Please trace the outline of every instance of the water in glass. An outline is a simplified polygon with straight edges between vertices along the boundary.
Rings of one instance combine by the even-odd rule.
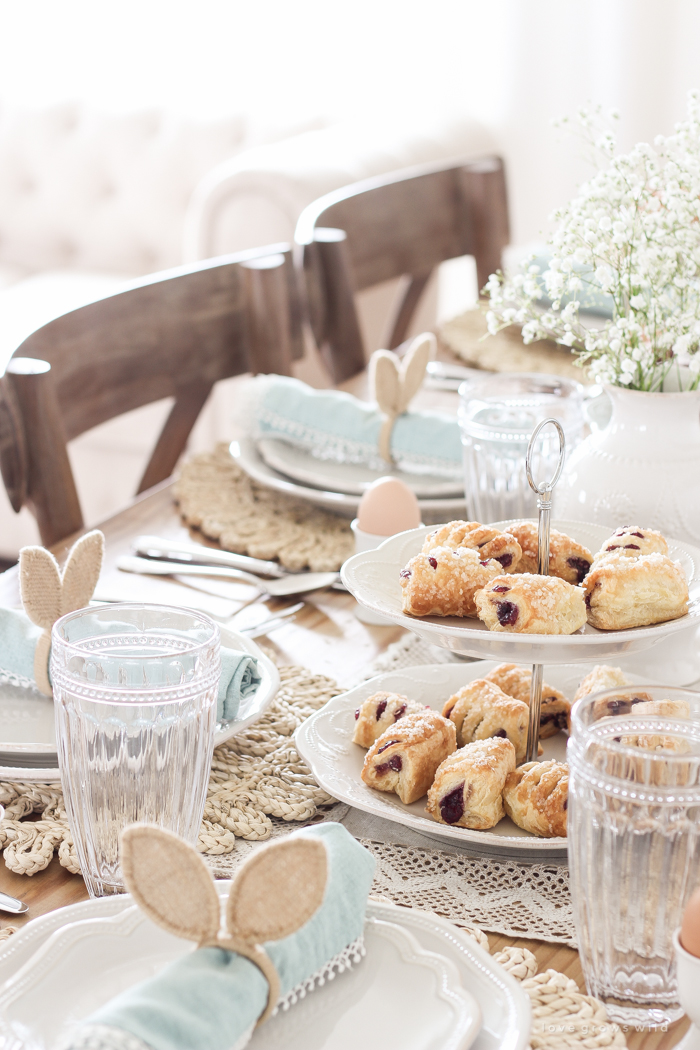
[[[67,814],[82,872],[91,897],[124,891],[119,862],[119,833],[128,823],[153,823],[168,829],[194,844],[201,825],[213,748],[220,661],[218,627],[203,614],[161,606],[126,604],[84,609],[59,619],[53,627],[51,669],[55,705],[57,749]]]

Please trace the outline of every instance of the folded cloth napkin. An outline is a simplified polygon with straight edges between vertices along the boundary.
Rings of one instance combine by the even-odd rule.
[[[386,463],[379,454],[378,447],[383,417],[376,404],[362,401],[344,392],[314,389],[295,379],[268,374],[250,380],[248,408],[249,433],[257,440],[268,438],[278,439],[306,450],[317,458],[364,465],[379,471],[386,469]],[[463,469],[460,435],[456,418],[437,412],[408,411],[397,417],[391,436],[391,452],[397,467],[406,472],[461,478]]]
[[[43,632],[31,622],[25,613],[18,610],[0,609],[0,676],[18,679],[20,683],[26,684],[34,680],[34,655],[37,643]],[[252,695],[259,686],[261,679],[256,658],[247,653],[221,646],[221,671],[217,700],[217,718],[227,720],[235,718],[242,700]],[[111,630],[117,629],[119,625],[112,623]]]
[[[155,977],[134,986],[88,1017],[73,1035],[68,1050],[84,1050],[88,1047],[108,1050],[194,1050],[240,1050],[247,1042],[267,1003],[268,983],[258,967],[249,959],[220,947],[204,947],[171,963]],[[327,879],[320,908],[295,932],[281,940],[265,942],[265,949],[280,977],[280,1000],[294,1001],[294,991],[308,990],[361,958],[365,911],[375,865],[374,858],[341,825],[329,822],[291,834],[283,842],[304,838],[319,840],[326,847]]]

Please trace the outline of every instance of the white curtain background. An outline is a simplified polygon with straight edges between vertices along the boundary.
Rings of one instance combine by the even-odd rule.
[[[316,120],[366,114],[391,121],[396,112],[467,110],[496,130],[508,166],[515,243],[534,240],[547,228],[547,216],[556,205],[565,201],[588,172],[575,143],[551,127],[550,119],[572,114],[587,100],[620,110],[620,143],[625,147],[670,129],[683,113],[686,90],[700,84],[700,4],[695,0],[430,0],[136,0],[34,0],[30,3],[0,0],[0,103],[33,107],[80,96],[99,108],[122,109],[161,106],[216,115],[233,112],[245,113],[254,137],[263,140],[284,129],[306,128]]]

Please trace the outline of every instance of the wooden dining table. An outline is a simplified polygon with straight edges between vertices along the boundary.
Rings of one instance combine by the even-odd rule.
[[[314,673],[326,675],[343,685],[357,679],[358,668],[369,665],[406,632],[395,626],[377,627],[364,625],[356,616],[356,603],[351,594],[328,588],[305,596],[303,608],[292,621],[275,631],[264,643],[273,650],[278,664],[302,665]],[[116,571],[116,559],[130,552],[132,540],[139,534],[151,534],[173,539],[193,537],[207,543],[202,536],[189,531],[182,522],[173,498],[172,482],[164,482],[136,499],[128,506],[99,525],[107,540],[103,577]],[[0,891],[21,899],[29,905],[26,915],[18,917],[0,914],[0,927],[10,924],[17,927],[47,912],[85,900],[88,896],[82,877],[67,872],[55,856],[46,869],[30,877],[13,873],[0,864]],[[499,951],[509,944],[528,948],[536,956],[539,972],[552,968],[574,979],[580,990],[586,992],[578,952],[563,945],[493,934],[488,935],[491,952]],[[648,1030],[626,1034],[628,1046],[637,1050],[665,1050],[676,1045],[687,1030],[688,1022],[685,1018],[665,1031]],[[0,605],[10,605],[17,596],[17,569],[11,569],[0,576]],[[77,534],[56,545],[53,552],[61,563]],[[269,600],[267,605],[270,610],[284,607],[288,602]]]

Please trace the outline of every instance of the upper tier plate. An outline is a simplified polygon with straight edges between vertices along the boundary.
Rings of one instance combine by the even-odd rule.
[[[615,657],[648,650],[671,635],[700,626],[700,550],[689,544],[669,539],[669,556],[680,562],[688,580],[691,600],[689,614],[677,620],[651,626],[618,631],[600,631],[587,624],[573,635],[531,635],[489,631],[483,622],[475,618],[439,617],[419,618],[403,614],[399,574],[409,560],[421,550],[425,536],[434,526],[424,526],[389,538],[379,548],[352,556],[342,567],[341,577],[346,587],[362,604],[424,638],[429,642],[480,658],[527,663],[570,663],[584,661],[608,661]],[[609,527],[580,522],[555,522],[557,528],[595,553],[613,530]],[[504,529],[509,522],[498,522],[495,526]]]
[[[317,458],[307,451],[280,440],[267,438],[258,441],[257,447],[264,461],[277,472],[303,484],[315,488],[361,496],[371,484],[379,478],[390,474],[402,480],[420,499],[461,499],[464,488],[463,476],[456,480],[389,469],[379,472],[361,464],[340,463],[330,459],[325,460]]]
[[[344,517],[356,517],[360,499],[360,494],[350,494],[303,485],[276,471],[264,461],[252,438],[242,438],[231,443],[230,450],[238,465],[255,481],[264,486],[283,493],[294,498],[303,500]],[[466,508],[464,497],[426,499],[418,498],[424,521],[448,520],[465,514]]]

